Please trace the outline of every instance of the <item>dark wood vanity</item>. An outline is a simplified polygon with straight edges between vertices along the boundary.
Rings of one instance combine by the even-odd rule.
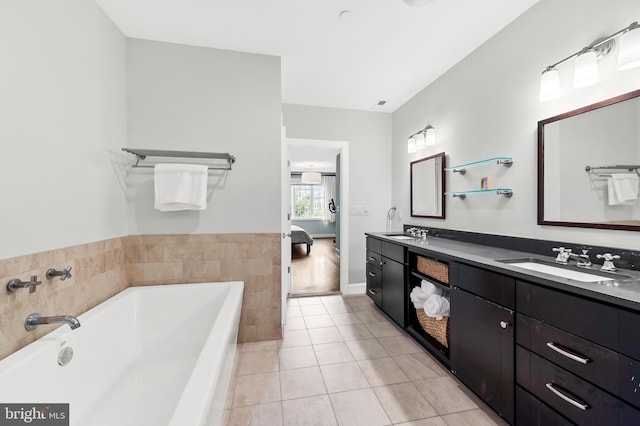
[[[595,287],[598,291],[589,290],[588,286],[568,286],[565,279],[553,280],[548,275],[520,270],[497,260],[540,255],[507,248],[439,238],[404,240],[383,234],[367,234],[367,293],[383,311],[444,365],[508,423],[519,425],[640,425],[640,275],[637,270],[630,273],[637,278],[637,298],[614,298],[616,289]],[[447,292],[451,303],[447,346],[436,340],[421,327],[409,297],[412,288],[419,285],[424,278]],[[420,256],[447,265],[449,273],[448,280],[435,278],[416,268]],[[620,291],[630,287],[626,283]]]

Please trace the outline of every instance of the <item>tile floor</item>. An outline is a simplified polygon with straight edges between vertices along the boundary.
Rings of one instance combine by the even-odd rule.
[[[234,373],[227,400],[224,422],[228,425],[354,425],[477,426],[502,425],[506,424],[405,333],[375,307],[367,296],[327,296],[290,299],[288,320],[281,340],[241,344],[238,348]]]

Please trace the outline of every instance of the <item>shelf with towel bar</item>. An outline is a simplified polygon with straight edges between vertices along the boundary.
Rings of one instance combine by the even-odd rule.
[[[595,170],[623,170],[629,172],[634,172],[640,176],[640,165],[622,165],[600,166],[589,166],[585,166],[585,171],[601,177],[608,177],[612,174],[605,174],[596,172]]]
[[[202,160],[223,160],[227,163],[224,165],[216,165],[206,164],[210,170],[232,170],[232,165],[237,161],[235,157],[227,153],[196,152],[186,151],[158,150],[128,148],[122,148],[122,151],[127,152],[136,156],[136,163],[132,165],[132,167],[141,168],[151,168],[155,166],[152,164],[139,164],[148,157],[181,158],[190,158]]]

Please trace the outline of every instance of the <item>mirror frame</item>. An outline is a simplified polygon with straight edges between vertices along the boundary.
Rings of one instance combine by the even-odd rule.
[[[544,126],[547,124],[588,112],[634,98],[640,97],[640,90],[637,90],[602,101],[542,120],[538,122],[538,204],[537,225],[543,225],[573,227],[587,228],[610,229],[615,230],[640,231],[640,226],[616,224],[581,222],[559,221],[549,221],[544,219]]]
[[[445,202],[446,182],[445,178],[446,158],[445,153],[441,152],[427,157],[410,162],[410,217],[426,218],[445,219]],[[441,188],[441,205],[442,207],[440,215],[413,215],[413,168],[415,164],[437,158],[441,158],[441,174],[440,178],[442,183]]]

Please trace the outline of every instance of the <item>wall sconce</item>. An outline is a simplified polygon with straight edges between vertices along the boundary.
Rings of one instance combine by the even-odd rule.
[[[409,153],[414,153],[422,150],[427,146],[431,146],[436,144],[435,128],[428,124],[425,128],[414,134],[410,136],[408,140],[407,151]]]
[[[598,57],[602,58],[611,53],[615,46],[615,38],[621,35],[618,57],[618,70],[626,70],[640,66],[640,25],[636,21],[628,26],[607,37],[594,42],[590,45],[552,65],[548,66],[542,73],[540,85],[539,98],[541,102],[549,101],[560,97],[561,91],[557,66],[575,57],[574,80],[573,84],[574,88],[586,87],[597,83],[599,79],[599,72],[597,63]]]

